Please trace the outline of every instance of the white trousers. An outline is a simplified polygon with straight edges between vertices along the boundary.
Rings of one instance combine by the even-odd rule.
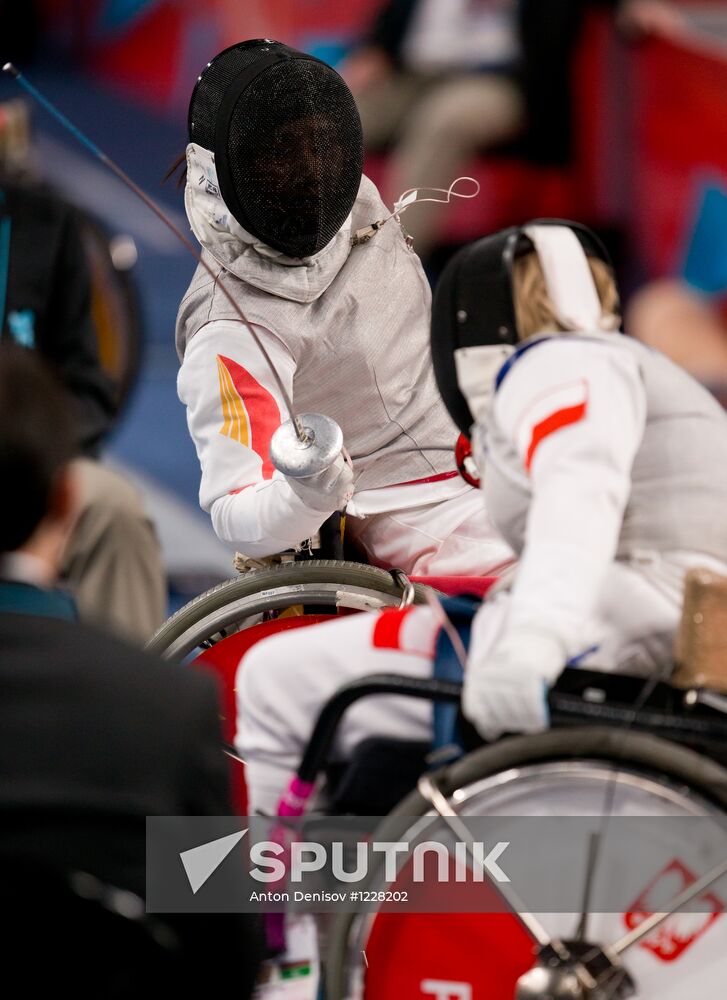
[[[258,643],[244,656],[237,673],[237,746],[247,763],[247,779],[251,809],[272,812],[300,760],[320,709],[341,685],[371,673],[387,672],[418,678],[431,676],[434,647],[440,624],[430,607],[415,607],[402,611],[355,615],[314,627],[281,634]],[[713,561],[694,555],[666,557],[645,556],[640,562],[612,564],[598,609],[582,631],[583,666],[644,675],[670,662],[672,641],[680,618],[684,572],[691,565],[714,565]],[[431,734],[432,706],[428,702],[403,697],[371,696],[353,705],[345,715],[333,756],[344,759],[358,743],[372,735],[425,741]],[[470,656],[480,663],[496,643],[507,621],[511,595],[503,593],[480,607],[473,624]]]
[[[363,553],[371,564],[388,568],[399,568],[409,575],[436,576],[494,576],[514,559],[513,553],[486,516],[482,493],[469,487],[455,496],[426,505],[399,509],[360,518],[348,516],[346,529],[347,535]]]

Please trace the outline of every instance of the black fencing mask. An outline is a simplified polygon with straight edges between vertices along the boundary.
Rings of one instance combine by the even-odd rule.
[[[356,199],[362,175],[363,145],[361,122],[352,94],[340,76],[329,65],[275,41],[263,39],[242,42],[221,52],[204,69],[193,92],[189,112],[189,141],[213,152],[222,197],[238,224],[265,244],[293,258],[309,257],[324,248],[334,237],[347,218]]]
[[[520,339],[516,324],[512,273],[514,259],[521,254],[538,249],[533,241],[538,230],[544,227],[571,230],[586,257],[599,258],[611,267],[609,255],[599,238],[587,227],[566,220],[546,219],[507,229],[472,243],[456,253],[445,269],[436,288],[433,301],[431,345],[435,376],[440,393],[452,419],[463,434],[468,435],[474,420],[474,412],[480,391],[484,391],[485,372],[501,367]],[[470,391],[462,391],[466,383]]]

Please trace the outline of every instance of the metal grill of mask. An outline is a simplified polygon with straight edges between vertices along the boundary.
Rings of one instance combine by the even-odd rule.
[[[190,140],[214,152],[222,197],[240,225],[270,247],[296,258],[314,255],[334,238],[354,205],[361,179],[363,146],[360,118],[352,95],[339,75],[327,65],[275,42],[256,41],[238,45],[220,54],[204,71],[192,97],[189,122]]]

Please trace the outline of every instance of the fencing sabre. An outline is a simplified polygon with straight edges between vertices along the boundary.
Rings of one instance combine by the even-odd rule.
[[[337,423],[328,416],[312,413],[296,414],[289,394],[264,344],[223,280],[224,274],[218,275],[199,250],[156,203],[130,178],[128,174],[73,123],[11,63],[5,63],[2,71],[12,76],[31,98],[48,112],[52,117],[144,203],[175,236],[216,283],[261,353],[274,379],[290,417],[276,431],[270,442],[270,456],[276,468],[284,474],[296,478],[304,478],[322,471],[330,465],[341,451],[343,444],[342,432]]]

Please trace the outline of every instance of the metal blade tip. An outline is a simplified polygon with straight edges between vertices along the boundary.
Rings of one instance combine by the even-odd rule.
[[[3,72],[11,75],[17,79],[20,75],[20,71],[10,62],[3,65]]]

